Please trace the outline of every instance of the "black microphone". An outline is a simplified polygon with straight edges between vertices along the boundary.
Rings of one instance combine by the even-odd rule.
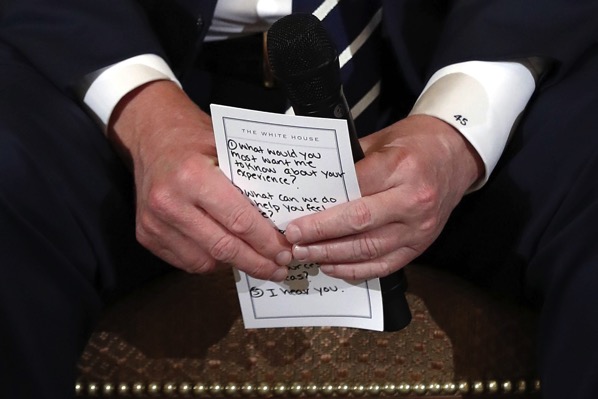
[[[359,144],[353,119],[342,88],[338,55],[336,49],[318,18],[311,14],[295,13],[284,17],[275,22],[267,32],[267,46],[268,60],[274,77],[280,82],[296,115],[342,119],[347,121],[354,163],[365,157]]]
[[[342,119],[347,121],[354,163],[364,157],[355,128],[354,122],[344,94],[341,81],[338,54],[326,30],[318,18],[311,14],[295,13],[284,17],[276,21],[267,32],[267,47],[268,61],[273,75],[285,92],[296,115]],[[385,331],[396,331],[405,327],[411,322],[411,313],[404,294],[406,289],[406,280],[403,269],[390,275],[380,279],[382,294]]]

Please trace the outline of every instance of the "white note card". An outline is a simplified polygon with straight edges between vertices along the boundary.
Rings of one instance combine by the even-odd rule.
[[[347,123],[343,120],[307,117],[263,112],[212,104],[211,111],[220,168],[254,205],[283,232],[289,222],[301,216],[311,214],[360,197],[351,151]],[[320,326],[352,327],[383,331],[382,298],[379,279],[348,281],[330,277],[319,271],[318,265],[294,263],[289,266],[288,279],[280,283],[256,279],[239,270],[235,270],[237,287],[245,328]]]

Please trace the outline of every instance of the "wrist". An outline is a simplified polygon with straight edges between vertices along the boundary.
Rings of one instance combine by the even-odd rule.
[[[451,167],[455,172],[458,177],[458,183],[465,193],[473,188],[485,175],[485,166],[483,161],[479,154],[471,144],[456,128],[440,119],[432,116],[422,115],[411,115],[406,118],[411,119],[422,126],[420,132],[428,132],[434,135],[434,139],[438,142],[446,160],[447,167]]]
[[[141,157],[147,157],[164,147],[190,138],[189,130],[193,129],[193,138],[196,143],[198,138],[203,139],[207,146],[211,139],[205,135],[196,134],[211,129],[211,118],[191,101],[178,85],[170,81],[164,81],[149,82],[131,91],[118,102],[110,118],[107,131],[108,137],[121,155],[133,167]]]

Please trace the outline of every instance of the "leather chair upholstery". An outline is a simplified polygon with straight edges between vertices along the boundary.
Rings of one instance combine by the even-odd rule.
[[[491,295],[461,279],[439,270],[420,265],[406,267],[409,284],[407,296],[413,315],[411,324],[399,332],[377,332],[346,328],[289,328],[246,330],[243,325],[232,273],[227,271],[211,275],[190,275],[180,272],[170,273],[136,291],[110,308],[92,336],[79,363],[80,378],[76,388],[79,396],[112,397],[316,397],[461,397],[527,397],[539,395],[540,387],[535,377],[534,359],[536,315],[530,310],[502,298]]]

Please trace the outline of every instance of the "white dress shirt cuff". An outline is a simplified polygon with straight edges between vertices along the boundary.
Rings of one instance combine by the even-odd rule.
[[[441,69],[434,74],[425,87],[409,115],[422,114],[432,116],[442,120],[456,128],[471,144],[480,156],[485,166],[485,174],[470,191],[477,189],[484,185],[499,160],[518,118],[527,104],[535,88],[535,79],[528,68],[517,62],[493,62],[469,61],[448,66]]]
[[[152,81],[161,80],[170,80],[181,86],[168,64],[159,56],[151,54],[144,54],[117,63],[95,73],[91,83],[84,96],[83,101],[95,115],[106,130],[112,113],[119,101],[128,93],[136,88]]]

